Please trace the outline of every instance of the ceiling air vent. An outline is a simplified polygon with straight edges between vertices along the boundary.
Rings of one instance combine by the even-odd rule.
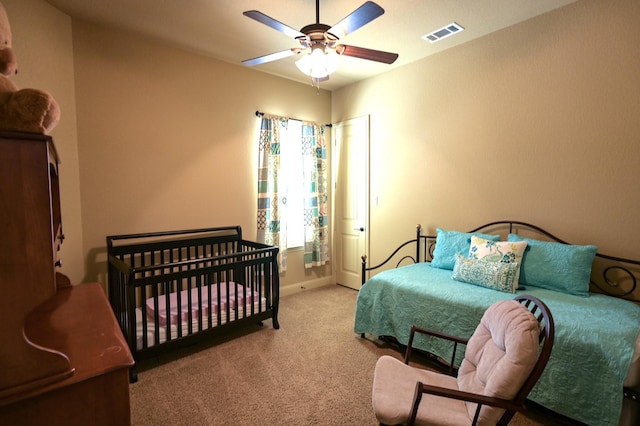
[[[448,37],[460,32],[464,30],[464,28],[458,24],[454,22],[428,34],[422,36],[423,39],[431,43],[434,43]]]

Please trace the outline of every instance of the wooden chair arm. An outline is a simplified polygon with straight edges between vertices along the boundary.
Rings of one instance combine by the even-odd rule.
[[[462,344],[467,345],[469,338],[463,338],[443,333],[428,329],[421,328],[415,325],[413,325],[411,329],[410,335],[405,354],[404,362],[408,365],[413,345],[413,340],[416,333],[424,334],[443,339],[450,341],[454,343],[454,347],[452,356],[450,364],[450,369],[453,370],[455,357],[456,352],[458,344]]]
[[[518,404],[513,401],[500,398],[483,395],[430,385],[419,382],[416,385],[412,407],[411,416],[407,425],[409,426],[414,424],[423,393],[431,394],[437,396],[466,401],[478,404],[473,421],[472,425],[476,425],[482,405],[488,405],[508,410],[521,411],[527,408],[522,404]]]
[[[464,344],[467,344],[469,339],[451,335],[444,333],[438,332],[433,330],[421,328],[414,325],[411,330],[411,335],[415,334],[416,332],[430,335],[448,340]]]

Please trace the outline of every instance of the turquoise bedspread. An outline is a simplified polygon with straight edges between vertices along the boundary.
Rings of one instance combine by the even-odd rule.
[[[588,297],[575,296],[530,286],[519,290],[517,294],[530,294],[545,302],[553,315],[555,324],[555,341],[551,357],[545,371],[530,395],[530,399],[556,412],[591,425],[617,425],[621,412],[623,383],[632,360],[635,344],[640,328],[640,307],[630,302],[593,293]],[[381,272],[370,279],[360,290],[357,301],[354,329],[356,333],[393,336],[403,344],[407,344],[412,324],[464,337],[471,336],[485,310],[497,300],[512,299],[515,295],[451,280],[451,271],[433,268],[427,262]],[[451,359],[451,346],[440,340],[424,338],[414,342],[415,346],[447,360]]]

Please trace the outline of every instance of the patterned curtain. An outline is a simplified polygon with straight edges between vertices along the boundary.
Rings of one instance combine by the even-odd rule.
[[[325,127],[312,123],[303,122],[302,127],[303,183],[306,190],[304,205],[305,243],[304,250],[304,260],[305,268],[324,265],[329,259],[328,206],[327,154],[324,135]]]
[[[278,192],[278,188],[284,188],[279,182],[281,134],[281,128],[286,129],[288,120],[278,117],[263,115],[261,122],[259,141],[258,176],[258,189],[257,236],[258,242],[279,247],[278,261],[280,273],[286,271],[287,265],[287,242],[286,235],[285,206],[281,197]]]

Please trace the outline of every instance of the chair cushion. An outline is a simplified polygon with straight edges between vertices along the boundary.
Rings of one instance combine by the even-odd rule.
[[[374,374],[372,394],[372,403],[377,420],[381,423],[389,425],[406,424],[410,416],[416,383],[420,381],[432,385],[454,389],[457,389],[456,378],[443,374],[406,365],[401,361],[385,354],[377,361]],[[457,400],[424,394],[418,412],[416,424],[423,425],[455,425],[468,424],[469,420],[464,402]]]
[[[540,326],[536,318],[519,302],[512,300],[504,300],[495,303],[486,311],[467,345],[465,356],[458,373],[458,386],[460,390],[508,399],[513,398],[529,375],[538,358]],[[505,410],[484,406],[481,412],[479,424],[495,424],[503,414]],[[477,404],[466,403],[469,417],[473,418]]]

